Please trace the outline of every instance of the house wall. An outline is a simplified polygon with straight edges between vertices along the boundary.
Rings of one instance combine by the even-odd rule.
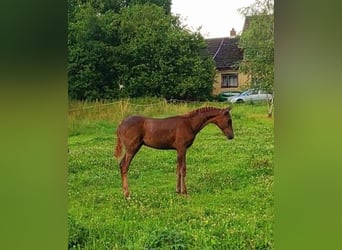
[[[215,95],[221,94],[219,93],[226,91],[241,90],[245,88],[249,85],[249,81],[247,75],[240,73],[237,72],[239,71],[233,70],[217,70],[216,73],[214,80],[214,84],[213,93]],[[238,74],[238,87],[234,88],[230,87],[231,88],[221,88],[221,79],[222,79],[221,75],[224,74],[228,74],[231,73],[236,73]]]

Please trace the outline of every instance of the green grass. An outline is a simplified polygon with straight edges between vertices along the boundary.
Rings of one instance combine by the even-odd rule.
[[[138,152],[131,165],[128,177],[131,191],[131,199],[127,202],[122,195],[121,182],[117,161],[113,157],[113,149],[116,143],[115,130],[121,118],[129,114],[136,113],[158,117],[185,113],[203,105],[224,107],[222,103],[169,104],[153,100],[127,100],[120,104],[116,103],[104,105],[99,102],[95,108],[88,108],[95,103],[71,103],[69,115],[69,174],[68,185],[69,207],[68,211],[69,237],[69,248],[84,249],[273,249],[274,200],[273,195],[273,168],[274,146],[273,119],[267,118],[267,105],[235,105],[232,112],[235,136],[234,140],[228,141],[219,129],[214,125],[207,126],[197,136],[194,143],[187,153],[187,177],[188,197],[175,194],[176,180],[176,152],[171,150],[157,150],[144,147]]]

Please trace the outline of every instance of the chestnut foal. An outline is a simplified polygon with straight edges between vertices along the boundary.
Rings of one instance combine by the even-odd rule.
[[[217,125],[229,140],[234,138],[232,119],[230,113],[231,107],[223,109],[212,107],[203,107],[195,110],[183,115],[175,116],[162,119],[158,119],[139,116],[130,116],[123,120],[117,129],[117,144],[115,150],[115,157],[120,160],[119,167],[120,165],[123,192],[125,197],[129,198],[129,192],[127,175],[131,161],[142,145],[158,149],[173,149],[177,151],[177,181],[176,192],[182,194],[187,194],[187,190],[185,182],[186,170],[186,151],[192,144],[197,134],[202,129],[208,124],[212,123]],[[124,154],[122,155],[124,147]]]

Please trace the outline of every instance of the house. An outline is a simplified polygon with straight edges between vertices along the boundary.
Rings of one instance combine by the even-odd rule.
[[[207,49],[210,56],[214,59],[216,67],[216,73],[214,83],[214,87],[213,94],[216,95],[222,92],[226,91],[241,90],[244,86],[248,84],[248,77],[238,71],[239,67],[239,63],[243,60],[243,53],[242,49],[238,47],[239,36],[237,36],[234,27],[230,32],[230,36],[228,37],[206,39],[207,45]]]

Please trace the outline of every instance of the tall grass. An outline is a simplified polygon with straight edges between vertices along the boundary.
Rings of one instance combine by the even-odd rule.
[[[91,124],[98,121],[104,121],[116,124],[120,122],[124,118],[130,115],[137,114],[154,117],[162,117],[186,113],[197,107],[210,105],[210,103],[202,102],[203,103],[195,102],[189,102],[175,101],[169,104],[165,99],[153,98],[140,98],[136,99],[125,99],[111,102],[103,101],[96,101],[92,102],[84,101],[69,101],[69,110],[68,121],[69,135],[77,134],[79,132],[80,128]],[[223,103],[216,103],[216,106],[224,107]]]
[[[128,99],[110,103],[106,102],[71,102],[69,106],[69,179],[68,183],[69,207],[68,213],[69,241],[69,248],[82,249],[273,249],[273,156],[274,152],[273,135],[273,120],[267,117],[267,105],[235,105],[232,111],[235,139],[228,142],[220,130],[214,125],[207,126],[198,134],[192,147],[187,151],[187,180],[189,196],[185,197],[175,194],[176,178],[175,174],[176,154],[173,150],[158,150],[142,147],[131,164],[128,176],[133,197],[128,201],[124,200],[121,188],[121,180],[117,163],[113,156],[113,148],[116,142],[115,130],[120,120],[131,114],[160,117],[182,114],[203,106],[226,107],[227,103],[167,103],[162,99]]]
[[[92,121],[104,120],[114,122],[118,122],[128,115],[137,114],[143,114],[147,116],[160,116],[174,114],[180,114],[188,111],[192,108],[197,107],[200,105],[205,106],[210,103],[187,102],[175,101],[169,104],[165,99],[151,98],[141,98],[137,99],[125,99],[112,102],[98,101],[93,102],[81,101],[69,101],[69,121],[89,120]]]

